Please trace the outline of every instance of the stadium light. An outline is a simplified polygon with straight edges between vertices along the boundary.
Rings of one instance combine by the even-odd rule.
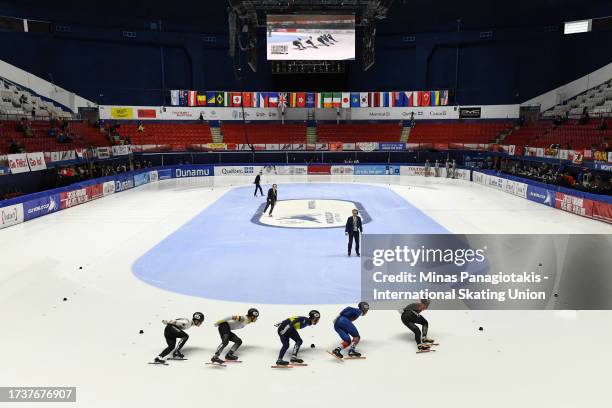
[[[564,34],[574,34],[579,33],[590,32],[592,28],[592,18],[587,20],[583,20],[567,22],[564,25]]]

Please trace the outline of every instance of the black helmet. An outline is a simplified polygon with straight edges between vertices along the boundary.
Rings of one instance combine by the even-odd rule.
[[[309,313],[309,319],[312,321],[317,322],[320,318],[320,312],[316,310],[311,310]]]
[[[370,308],[368,303],[364,301],[360,302],[358,305],[359,310],[362,312],[363,316],[364,315],[369,311],[369,307]]]
[[[193,321],[196,321],[203,322],[205,318],[203,314],[204,313],[199,312],[195,312],[193,315]]]
[[[425,305],[426,307],[430,307],[429,306],[431,302],[431,300],[427,299],[421,299],[421,303]]]
[[[249,317],[253,317],[257,318],[259,316],[259,312],[258,310],[254,308],[250,308],[247,313],[248,318]]]

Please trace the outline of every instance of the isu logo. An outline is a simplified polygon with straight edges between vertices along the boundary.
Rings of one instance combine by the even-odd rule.
[[[18,212],[17,207],[13,207],[12,209],[8,208],[6,209],[2,209],[1,214],[1,219],[2,225],[7,225],[15,223],[18,221]]]
[[[258,224],[274,227],[293,228],[344,228],[347,219],[351,214],[352,209],[356,208],[357,204],[351,201],[324,199],[316,199],[312,200],[300,199],[295,200],[288,200],[278,201],[273,212],[273,217],[262,213],[263,207],[258,210],[252,221]]]

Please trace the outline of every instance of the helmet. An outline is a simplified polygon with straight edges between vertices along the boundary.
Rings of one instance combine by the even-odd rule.
[[[248,318],[249,317],[253,317],[257,318],[259,315],[259,314],[258,310],[254,308],[250,308],[247,313]]]
[[[363,316],[364,315],[368,312],[369,308],[370,308],[368,303],[364,301],[360,302],[358,305],[359,310],[362,312]]]
[[[195,312],[193,315],[193,319],[194,321],[198,321],[203,322],[205,318],[203,314],[204,313],[199,312]]]
[[[421,303],[425,305],[426,307],[430,307],[429,306],[431,302],[431,300],[429,299],[421,299]]]
[[[309,313],[309,318],[314,321],[318,321],[320,318],[320,312],[316,310],[311,310]]]

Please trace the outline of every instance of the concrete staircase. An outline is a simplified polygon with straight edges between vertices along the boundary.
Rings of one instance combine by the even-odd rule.
[[[409,126],[405,126],[402,128],[402,132],[400,138],[400,142],[405,143],[409,142],[408,141],[411,129],[411,127]]]
[[[219,126],[213,126],[211,123],[210,128],[212,139],[214,143],[223,143],[223,136],[221,132],[221,130]]]
[[[308,126],[306,129],[306,142],[309,143],[317,143],[318,139],[318,134],[316,125],[312,126]]]

